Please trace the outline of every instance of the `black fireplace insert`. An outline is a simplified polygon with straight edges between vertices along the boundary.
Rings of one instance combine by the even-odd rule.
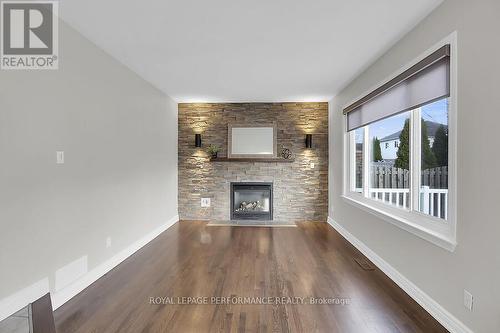
[[[231,220],[273,220],[273,183],[263,182],[232,182],[230,186],[231,188],[230,194]]]

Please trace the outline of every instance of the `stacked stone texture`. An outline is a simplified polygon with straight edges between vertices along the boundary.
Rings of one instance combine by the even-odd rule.
[[[211,103],[209,104],[179,104],[178,139],[179,188],[178,197],[180,218],[184,220],[212,219],[223,220],[230,220],[230,182],[274,182],[274,219],[292,221],[323,221],[327,220],[328,200],[328,103]],[[210,143],[222,147],[219,157],[227,156],[227,136],[229,123],[251,126],[255,124],[268,124],[277,123],[277,144],[290,149],[295,159],[294,163],[260,162],[211,162],[210,157],[205,150]],[[313,149],[305,149],[305,133],[313,133]],[[195,133],[202,133],[203,148],[197,148],[194,145]],[[211,198],[211,208],[202,208],[200,202],[201,197]],[[311,163],[315,164],[315,168],[310,168]]]

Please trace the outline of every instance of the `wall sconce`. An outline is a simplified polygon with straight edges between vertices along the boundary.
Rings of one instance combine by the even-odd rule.
[[[306,148],[310,149],[311,147],[312,149],[312,134],[306,134],[305,142]]]
[[[202,134],[196,133],[195,136],[195,147],[200,148],[202,146],[201,135]]]

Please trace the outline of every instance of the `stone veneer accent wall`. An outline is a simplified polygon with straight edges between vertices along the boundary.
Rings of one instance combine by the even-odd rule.
[[[274,220],[307,221],[326,221],[328,206],[328,103],[211,103],[209,104],[179,104],[178,123],[178,162],[179,190],[178,197],[180,218],[185,220],[202,219],[213,219],[230,220],[230,183],[237,181],[261,181],[274,183]],[[267,124],[277,122],[277,133],[278,153],[282,145],[291,150],[296,160],[292,163],[236,162],[210,162],[209,157],[205,150],[210,143],[223,147],[218,156],[227,156],[227,129],[229,123],[248,124]],[[313,133],[313,149],[305,149],[305,133]],[[202,133],[203,148],[197,148],[194,145],[195,133]],[[201,208],[200,201],[203,196],[211,198],[211,208]],[[310,167],[311,163],[315,164],[314,169]]]

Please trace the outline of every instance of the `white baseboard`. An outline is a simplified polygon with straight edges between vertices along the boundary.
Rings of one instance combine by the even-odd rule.
[[[438,303],[383,259],[374,252],[367,246],[348,231],[342,226],[329,217],[328,218],[328,223],[364,255],[369,259],[393,281],[440,323],[448,330],[453,333],[473,333],[473,331],[450,313]]]
[[[58,308],[82,291],[122,262],[155,238],[174,224],[179,221],[179,216],[176,215],[164,224],[145,236],[138,240],[109,259],[88,272],[76,281],[59,291],[51,295],[52,304],[54,310]]]

